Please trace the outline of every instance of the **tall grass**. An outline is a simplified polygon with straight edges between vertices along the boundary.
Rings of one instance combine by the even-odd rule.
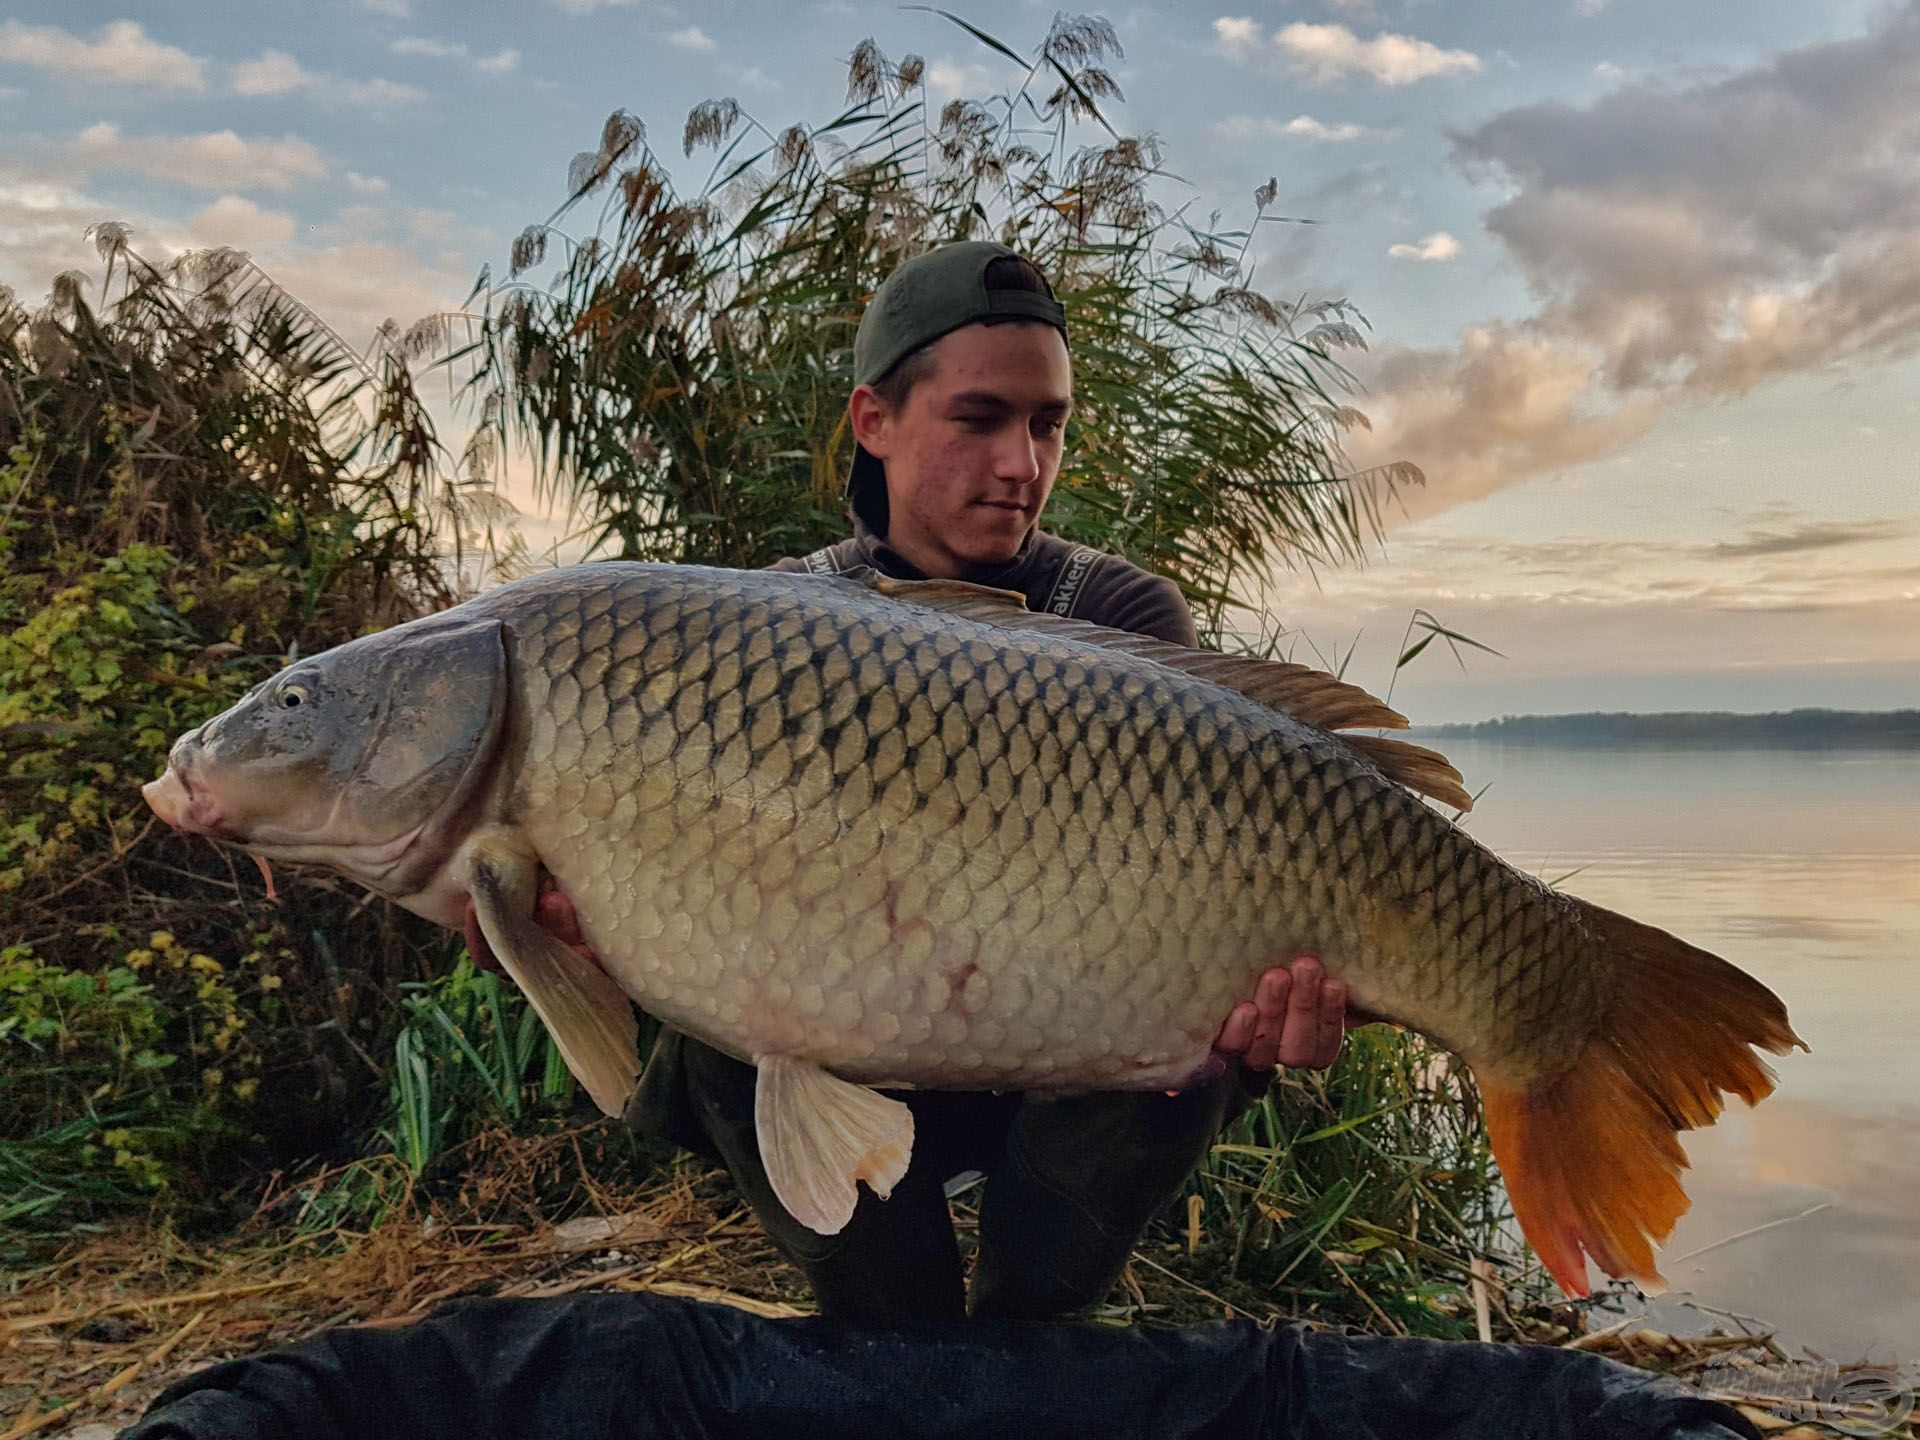
[[[452,971],[429,982],[408,984],[403,1020],[394,1043],[387,1116],[380,1132],[411,1173],[422,1176],[447,1149],[492,1124],[514,1124],[537,1113],[564,1110],[575,1088],[560,1052],[534,1010],[493,973],[477,969],[464,953]]]
[[[1060,534],[1118,551],[1181,582],[1205,624],[1216,629],[1236,581],[1273,563],[1313,565],[1357,558],[1376,532],[1380,502],[1419,473],[1409,464],[1355,473],[1342,461],[1341,434],[1365,417],[1346,402],[1352,384],[1339,356],[1362,345],[1364,321],[1344,299],[1280,298],[1253,283],[1254,240],[1276,217],[1277,184],[1262,186],[1238,228],[1199,222],[1153,137],[1120,136],[1106,112],[1120,97],[1107,67],[1121,46],[1105,20],[1061,17],[1029,56],[964,25],[1010,79],[1000,93],[934,107],[919,56],[890,60],[870,38],[853,49],[846,107],[823,120],[771,128],[732,97],[704,102],[686,119],[681,148],[715,157],[702,187],[683,194],[639,117],[616,111],[592,151],[575,156],[561,208],[516,241],[507,277],[476,292],[488,323],[449,363],[472,368],[468,392],[501,457],[524,445],[547,493],[575,504],[604,555],[751,566],[810,550],[845,533],[841,493],[853,446],[845,421],[853,335],[867,296],[899,261],[945,239],[997,237],[1034,259],[1062,297],[1072,338],[1077,403],[1047,524]]]

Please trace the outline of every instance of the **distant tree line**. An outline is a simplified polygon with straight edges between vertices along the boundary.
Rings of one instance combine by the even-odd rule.
[[[1920,709],[1863,712],[1801,707],[1790,711],[1754,714],[1719,711],[1642,713],[1624,712],[1586,712],[1573,714],[1505,716],[1483,722],[1422,727],[1422,733],[1438,738],[1459,737],[1518,743],[1647,743],[1905,747],[1920,746]]]

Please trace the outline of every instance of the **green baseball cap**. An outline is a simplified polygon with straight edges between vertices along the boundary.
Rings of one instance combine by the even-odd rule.
[[[1067,339],[1064,309],[1049,290],[1044,294],[1018,289],[988,289],[985,283],[986,268],[997,259],[1020,258],[1012,248],[989,241],[961,241],[945,245],[902,262],[879,286],[863,313],[854,342],[854,383],[876,383],[910,353],[967,324],[1028,320],[1050,324]],[[853,507],[876,532],[885,533],[886,497],[883,463],[856,443],[848,493]]]

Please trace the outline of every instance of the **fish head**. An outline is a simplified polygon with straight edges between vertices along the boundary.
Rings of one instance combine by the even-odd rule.
[[[473,821],[473,808],[497,757],[507,705],[507,663],[501,623],[432,617],[331,649],[289,666],[173,745],[165,773],[142,789],[155,814],[178,830],[232,844],[265,859],[322,865],[396,898],[419,889]]]

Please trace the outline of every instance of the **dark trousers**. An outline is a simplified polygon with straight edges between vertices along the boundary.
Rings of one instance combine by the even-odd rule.
[[[760,1154],[754,1123],[755,1069],[689,1037],[667,1030],[657,1043],[626,1121],[644,1137],[666,1139],[721,1160],[779,1250],[807,1275],[823,1316],[872,1322],[958,1319],[968,1312],[966,1284],[943,1187],[948,1178],[968,1169],[986,1172],[970,1307],[975,1316],[1019,1319],[1061,1315],[1103,1300],[1149,1221],[1173,1199],[1243,1095],[1234,1074],[1170,1097],[1157,1091],[1050,1097],[990,1093],[894,1092],[915,1114],[914,1152],[907,1174],[885,1201],[863,1187],[852,1220],[838,1235],[820,1236],[793,1219],[773,1194]]]

